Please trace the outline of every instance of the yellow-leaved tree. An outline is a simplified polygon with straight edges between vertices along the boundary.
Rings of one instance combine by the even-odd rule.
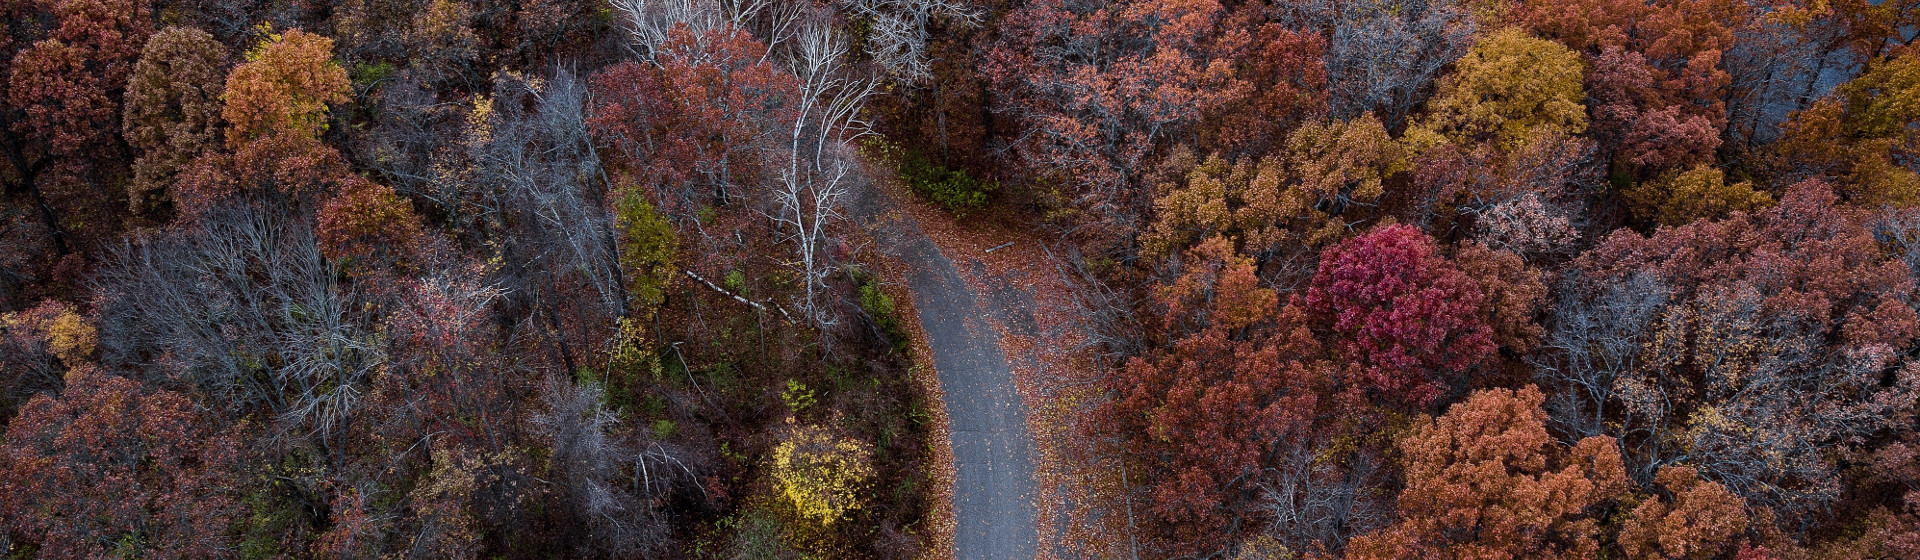
[[[1442,80],[1424,118],[1408,129],[1406,139],[1417,149],[1449,142],[1471,143],[1489,141],[1505,149],[1515,148],[1539,133],[1579,134],[1586,129],[1587,119],[1582,82],[1586,66],[1577,53],[1553,41],[1536,38],[1517,28],[1507,28],[1482,37],[1473,49],[1455,63],[1455,71]]]
[[[1163,165],[1156,190],[1155,215],[1141,239],[1144,256],[1157,259],[1176,254],[1215,234],[1228,237],[1247,255],[1264,255],[1307,247],[1322,247],[1351,235],[1352,224],[1374,217],[1374,208],[1385,193],[1384,181],[1412,166],[1404,147],[1392,139],[1383,124],[1370,113],[1352,119],[1304,123],[1286,138],[1283,152],[1264,158],[1243,157],[1232,162],[1216,154],[1201,161],[1181,146]]]
[[[1749,182],[1726,183],[1722,170],[1708,165],[1699,165],[1690,170],[1657,180],[1645,182],[1625,191],[1624,195],[1638,217],[1669,226],[1683,225],[1699,219],[1716,219],[1725,217],[1732,211],[1755,212],[1770,206],[1774,202],[1767,193],[1755,190]]]
[[[1839,87],[1831,95],[1794,114],[1783,127],[1783,137],[1774,147],[1774,171],[1789,178],[1822,177],[1829,179],[1843,200],[1868,207],[1890,206],[1909,207],[1920,205],[1920,174],[1909,164],[1920,147],[1920,116],[1920,51],[1910,47],[1905,54],[1868,62],[1866,73]]]
[[[228,77],[223,98],[225,102],[223,116],[231,125],[227,137],[228,145],[235,149],[256,138],[273,133],[293,133],[315,138],[327,128],[328,105],[347,102],[350,85],[346,71],[332,59],[333,40],[296,29],[282,34],[268,32],[265,38],[246,54],[246,62],[235,67]]]

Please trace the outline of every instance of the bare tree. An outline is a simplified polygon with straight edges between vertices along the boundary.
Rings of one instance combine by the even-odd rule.
[[[859,118],[867,99],[878,89],[878,82],[868,77],[853,75],[842,64],[848,49],[846,42],[828,23],[806,25],[798,36],[791,70],[799,80],[800,92],[790,113],[792,120],[783,150],[786,162],[777,170],[771,191],[773,210],[769,215],[780,227],[780,241],[793,243],[797,259],[792,266],[803,276],[804,292],[799,308],[810,320],[822,325],[832,322],[821,299],[826,281],[836,268],[824,252],[830,230],[841,217],[841,199],[847,194],[855,163],[847,142],[867,133],[866,125]]]
[[[464,139],[432,166],[436,177],[421,191],[436,193],[433,200],[442,204],[452,231],[497,260],[494,281],[507,290],[503,307],[552,352],[553,361],[570,370],[595,331],[610,331],[618,318],[627,315],[630,302],[625,276],[619,264],[618,232],[606,176],[586,124],[586,86],[569,72],[558,69],[548,78],[504,72],[496,77],[492,97],[482,97],[467,116]],[[587,333],[560,328],[566,318],[587,328]]]
[[[1880,213],[1873,222],[1874,236],[1885,246],[1890,247],[1895,255],[1899,256],[1914,277],[1920,277],[1920,211],[1888,208]]]
[[[1645,364],[1643,352],[1651,328],[1669,302],[1669,291],[1659,278],[1649,273],[1637,274],[1618,282],[1602,283],[1572,269],[1561,282],[1554,320],[1545,342],[1543,357],[1535,362],[1535,378],[1552,390],[1546,405],[1555,424],[1571,442],[1598,435],[1619,435],[1606,429],[1607,422],[1615,417],[1616,381],[1657,364]]]
[[[626,29],[632,38],[632,48],[640,59],[651,62],[662,46],[668,41],[670,31],[677,26],[682,26],[696,36],[732,23],[732,19],[725,14],[721,5],[717,0],[615,0],[612,5],[623,17]]]
[[[498,81],[486,141],[472,145],[470,151],[479,181],[496,189],[501,196],[498,209],[511,216],[521,231],[510,232],[503,241],[520,245],[516,255],[528,260],[520,265],[541,268],[544,275],[580,274],[595,291],[608,323],[626,314],[628,295],[619,265],[617,237],[603,170],[586,124],[586,86],[567,71],[558,71],[549,79],[506,77]]]
[[[926,50],[931,34],[930,25],[942,18],[963,25],[976,25],[982,21],[984,11],[962,0],[843,0],[839,3],[849,14],[866,19],[868,23],[866,49],[868,55],[891,74],[908,83],[919,83],[932,77]]]
[[[798,23],[809,7],[807,3],[771,0],[614,0],[612,7],[621,14],[624,26],[632,38],[631,49],[640,60],[652,63],[676,27],[683,29],[696,41],[712,36],[709,32],[730,26],[749,30],[773,52],[785,44],[799,32]]]
[[[1792,112],[1805,108],[1840,84],[1852,79],[1863,67],[1865,62],[1858,53],[1842,46],[1849,35],[1848,26],[1832,19],[1818,18],[1803,26],[1762,17],[1757,23],[1736,30],[1733,44],[1724,55],[1723,64],[1730,77],[1731,92],[1727,106],[1728,126],[1725,134],[1729,143],[1739,143],[1749,149],[1779,139],[1780,129]]]
[[[1900,421],[1902,402],[1911,402],[1916,388],[1900,384],[1882,388],[1882,373],[1894,364],[1891,347],[1849,347],[1830,344],[1818,322],[1765,308],[1757,289],[1743,284],[1706,289],[1685,298],[1676,298],[1659,280],[1646,273],[1611,279],[1588,279],[1574,272],[1562,285],[1564,294],[1535,377],[1556,391],[1548,405],[1552,420],[1569,440],[1604,434],[1618,438],[1627,454],[1629,473],[1643,485],[1650,485],[1661,467],[1685,464],[1755,504],[1771,508],[1792,520],[1839,498],[1839,477],[1830,449],[1857,444]]]
[[[211,212],[197,228],[174,231],[124,246],[95,281],[100,301],[101,354],[104,365],[146,373],[144,377],[197,390],[234,412],[266,410],[281,420],[280,432],[312,434],[327,447],[358,404],[371,373],[388,360],[357,294],[335,281],[340,275],[320,254],[311,229],[306,224],[245,203]]]
[[[1802,518],[1841,497],[1840,474],[1830,451],[1834,447],[1862,445],[1868,437],[1899,422],[1903,403],[1913,402],[1915,386],[1881,387],[1882,372],[1893,364],[1894,350],[1886,347],[1845,348],[1825,345],[1825,334],[1810,321],[1763,308],[1761,295],[1749,286],[1699,293],[1691,307],[1692,365],[1699,370],[1700,385],[1683,388],[1697,393],[1697,405],[1672,431],[1681,444],[1651,463],[1696,465],[1700,472],[1755,504],[1772,508],[1788,519]]]
[[[1258,507],[1272,519],[1266,531],[1292,550],[1323,550],[1338,553],[1350,537],[1386,526],[1391,506],[1385,492],[1377,491],[1380,461],[1373,451],[1362,448],[1349,452],[1343,460],[1329,460],[1331,449],[1301,442],[1286,444],[1277,468],[1268,470],[1268,481],[1260,485]]]
[[[776,242],[792,244],[796,255],[790,264],[801,276],[800,312],[817,326],[833,323],[823,299],[826,281],[837,270],[825,250],[833,230],[842,217],[842,202],[858,169],[849,142],[867,133],[867,124],[860,119],[867,100],[879,89],[880,81],[846,65],[849,44],[831,22],[831,14],[816,9],[796,11],[795,3],[750,1],[730,3],[713,0],[628,0],[619,4],[642,60],[660,64],[655,57],[678,30],[693,33],[696,41],[725,34],[706,32],[732,28],[754,28],[768,47],[766,57],[784,64],[793,79],[794,92],[766,98],[772,106],[751,115],[747,124],[768,140],[754,155],[768,171],[766,198],[759,200],[761,211],[776,227]],[[707,64],[701,46],[675,45],[675,63],[696,66]]]
[[[639,463],[653,458],[635,452],[612,435],[618,419],[603,407],[603,388],[592,384],[577,384],[558,376],[550,378],[543,396],[546,410],[532,419],[552,446],[551,465],[574,516],[589,526],[588,537],[601,552],[612,557],[646,556],[656,554],[667,538],[668,526],[657,510],[652,476],[646,476],[648,485],[627,484],[622,479],[639,480],[644,469]]]
[[[1342,1],[1314,0],[1293,5],[1287,17],[1299,26],[1327,31],[1326,63],[1329,81],[1331,114],[1337,119],[1349,119],[1371,110],[1391,128],[1400,126],[1413,106],[1422,100],[1442,69],[1471,49],[1476,24],[1470,13],[1451,0],[1417,0],[1402,2],[1379,0]]]
[[[464,104],[441,102],[429,86],[404,68],[374,92],[382,117],[373,121],[350,152],[355,158],[355,164],[368,169],[370,177],[411,198],[429,203],[440,211],[429,208],[428,213],[446,216],[454,230],[466,230],[477,217],[470,207],[472,202],[462,197],[470,190],[463,181],[449,176],[457,173],[453,166],[466,163],[447,161],[447,157],[459,143],[465,119]]]

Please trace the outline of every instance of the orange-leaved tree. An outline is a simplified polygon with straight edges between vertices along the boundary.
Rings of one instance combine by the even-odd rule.
[[[1616,442],[1605,436],[1585,438],[1569,449],[1548,435],[1542,393],[1531,385],[1518,390],[1492,389],[1475,393],[1438,418],[1418,422],[1397,444],[1405,459],[1406,487],[1399,496],[1400,520],[1386,529],[1352,539],[1347,556],[1351,560],[1442,558],[1592,558],[1599,554],[1601,539],[1599,507],[1627,491],[1627,481]]]

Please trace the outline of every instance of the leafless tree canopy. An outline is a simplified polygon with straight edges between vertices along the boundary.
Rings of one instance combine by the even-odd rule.
[[[983,10],[963,0],[840,0],[847,13],[868,20],[866,53],[889,73],[908,83],[920,83],[932,77],[927,51],[933,24],[942,19],[961,25],[978,25],[984,16]]]
[[[1477,28],[1473,17],[1453,0],[1422,0],[1410,1],[1366,0],[1351,2],[1328,0],[1319,0],[1291,5],[1288,16],[1303,27],[1327,30],[1326,62],[1329,81],[1329,107],[1334,118],[1352,118],[1371,110],[1390,127],[1398,127],[1418,101],[1423,100],[1442,69],[1465,54],[1472,45]]]
[[[204,391],[230,414],[264,408],[283,421],[278,431],[317,433],[324,442],[357,407],[371,373],[387,359],[363,309],[361,297],[336,281],[337,271],[319,254],[311,228],[273,212],[243,202],[207,216],[200,228],[171,232],[131,242],[119,250],[114,265],[96,279],[101,295],[102,362],[111,366],[149,373],[154,381]]]

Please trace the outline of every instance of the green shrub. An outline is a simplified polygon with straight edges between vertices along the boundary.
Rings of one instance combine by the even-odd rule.
[[[950,212],[957,218],[963,218],[970,213],[984,208],[991,193],[998,189],[998,183],[973,177],[963,169],[947,167],[935,162],[920,151],[904,148],[883,140],[874,140],[868,147],[880,152],[881,156],[893,164],[899,178],[916,193]]]
[[[618,213],[620,264],[627,278],[629,291],[636,309],[633,316],[648,318],[664,299],[666,287],[676,272],[677,240],[670,224],[643,196],[635,192],[628,192],[619,200]]]
[[[370,63],[365,62],[355,63],[349,71],[350,78],[354,83],[356,90],[369,90],[378,84],[392,77],[398,70],[392,63],[385,61]]]
[[[882,290],[877,281],[869,280],[861,285],[859,303],[861,307],[875,322],[881,333],[886,336],[893,351],[904,353],[908,350],[909,340],[896,315],[894,303],[891,297]]]
[[[720,521],[716,526],[733,537],[729,545],[733,558],[773,559],[794,557],[798,555],[782,538],[784,529],[778,519],[762,509],[752,508]]]
[[[672,437],[677,431],[677,424],[671,420],[661,419],[652,423],[650,427],[652,434],[653,440],[666,440]]]
[[[788,379],[786,383],[786,389],[780,394],[783,401],[793,413],[798,413],[816,404],[817,400],[816,393],[798,380]]]

